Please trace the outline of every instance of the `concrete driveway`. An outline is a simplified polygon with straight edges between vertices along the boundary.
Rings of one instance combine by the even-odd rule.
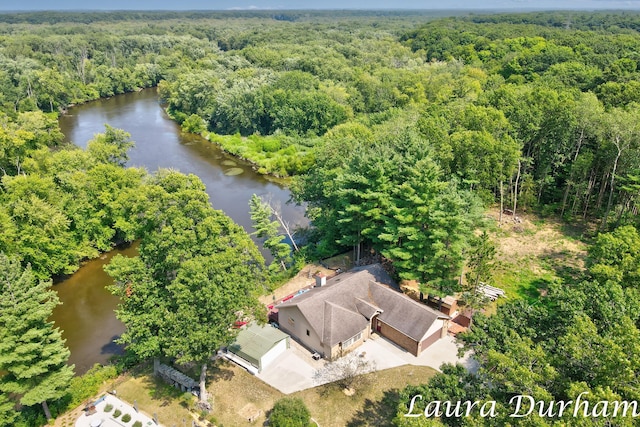
[[[374,363],[377,371],[405,365],[428,366],[438,370],[443,363],[461,363],[470,370],[474,370],[474,360],[469,358],[469,353],[462,358],[457,357],[457,346],[453,337],[449,336],[439,340],[427,349],[418,357],[413,356],[405,350],[383,337],[375,334],[373,339],[369,339],[353,352],[359,354],[364,353],[363,358]],[[311,353],[305,349],[292,339],[291,347],[269,366],[256,376],[266,383],[286,394],[321,385],[313,380],[314,372],[328,362],[323,360],[315,361],[311,358]]]
[[[368,340],[355,350],[357,353],[366,353],[363,357],[367,360],[375,362],[377,370],[382,370],[405,365],[428,366],[438,370],[443,363],[449,363],[453,364],[460,363],[468,369],[473,369],[474,362],[469,353],[459,359],[457,355],[458,347],[455,342],[455,338],[451,336],[447,336],[439,340],[421,353],[420,356],[416,357],[387,339],[381,336],[376,334],[373,338]]]
[[[327,362],[323,360],[313,360],[310,352],[292,339],[290,339],[290,347],[271,364],[256,375],[261,380],[282,392],[288,394],[301,390],[314,387],[318,385],[313,379],[314,372],[321,368]]]

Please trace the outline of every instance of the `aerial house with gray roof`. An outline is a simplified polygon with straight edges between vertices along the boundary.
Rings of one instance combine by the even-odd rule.
[[[447,333],[450,317],[411,299],[398,290],[397,286],[379,263],[355,269],[337,276],[301,295],[277,306],[280,329],[291,335],[309,349],[318,353],[328,359],[333,360],[355,349],[375,332],[385,337],[416,356]]]

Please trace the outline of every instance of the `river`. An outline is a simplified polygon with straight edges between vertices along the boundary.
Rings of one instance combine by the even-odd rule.
[[[198,135],[182,133],[179,126],[168,117],[159,103],[155,89],[147,89],[139,92],[120,95],[71,108],[67,115],[61,116],[59,123],[66,140],[82,147],[97,133],[104,132],[104,123],[124,130],[130,133],[135,146],[130,152],[128,166],[143,167],[152,172],[160,168],[172,168],[182,172],[196,174],[204,183],[213,207],[223,211],[248,231],[252,232],[248,203],[253,193],[263,196],[281,207],[284,217],[293,225],[306,224],[303,208],[288,203],[290,191],[279,182],[255,173],[250,165],[222,152],[218,147]],[[63,330],[63,336],[71,353],[69,364],[75,364],[77,374],[82,374],[96,363],[105,363],[112,355],[122,351],[112,340],[124,331],[124,325],[115,318],[114,310],[119,301],[104,288],[112,282],[102,268],[116,252],[130,257],[136,254],[135,247],[113,251],[83,265],[74,275],[54,286],[63,304],[54,310],[53,317],[55,324]]]

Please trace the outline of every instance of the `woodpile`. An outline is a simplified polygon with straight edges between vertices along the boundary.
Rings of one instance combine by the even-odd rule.
[[[500,297],[505,296],[505,291],[499,288],[488,285],[487,284],[481,283],[479,287],[479,290],[487,297],[492,301],[496,300]]]
[[[184,391],[190,391],[198,388],[199,386],[197,382],[190,377],[175,369],[169,366],[161,363],[158,369],[158,374],[163,380],[171,385]]]

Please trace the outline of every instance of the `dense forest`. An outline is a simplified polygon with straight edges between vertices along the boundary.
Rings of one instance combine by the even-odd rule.
[[[637,231],[640,188],[640,56],[640,14],[566,12],[445,17],[405,12],[292,12],[164,13],[45,13],[0,15],[0,293],[3,303],[0,318],[0,425],[38,425],[38,413],[27,408],[53,400],[55,415],[69,404],[69,370],[64,367],[65,351],[46,314],[57,299],[45,291],[50,279],[74,272],[81,262],[123,242],[141,239],[140,257],[114,260],[108,270],[118,281],[113,291],[124,298],[119,315],[129,328],[123,339],[140,359],[168,356],[205,365],[207,354],[230,338],[224,327],[237,319],[224,313],[255,313],[261,278],[292,261],[280,244],[276,267],[268,269],[248,235],[210,205],[199,179],[166,170],[153,173],[124,167],[132,142],[124,131],[108,127],[83,150],[63,144],[56,118],[74,104],[155,86],[171,117],[187,132],[199,133],[228,152],[251,161],[260,173],[290,177],[294,200],[306,203],[313,228],[305,231],[306,257],[321,258],[351,249],[358,260],[366,253],[388,262],[397,278],[417,280],[423,292],[441,296],[462,291],[472,308],[483,306],[475,287],[490,276],[491,241],[481,232],[485,227],[483,209],[492,205],[515,216],[523,210],[558,216],[569,224],[581,224],[594,235],[587,268],[578,279],[555,284],[535,300],[503,303],[494,316],[476,315],[472,329],[460,339],[475,352],[480,365],[477,375],[449,366],[427,385],[401,391],[395,425],[508,425],[513,419],[473,417],[432,419],[403,417],[414,394],[428,400],[494,400],[505,407],[513,395],[528,394],[539,400],[570,400],[589,390],[588,400],[638,400],[640,296],[637,282],[640,241]],[[199,348],[189,348],[189,337],[158,340],[157,336],[177,337],[186,324],[223,326]],[[562,418],[554,416],[519,419],[516,425],[606,425],[604,420]],[[35,329],[48,338],[34,346],[26,332]],[[28,393],[39,384],[51,384],[49,393]],[[609,425],[636,425],[630,417],[613,420]],[[209,298],[195,299],[193,287],[204,288]],[[40,307],[39,316],[23,317],[32,307]],[[57,354],[47,365],[42,354]]]

